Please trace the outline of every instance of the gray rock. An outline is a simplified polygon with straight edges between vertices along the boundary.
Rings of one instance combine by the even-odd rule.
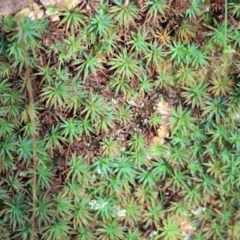
[[[58,4],[64,2],[64,0],[40,0],[41,4],[45,6],[53,5]]]
[[[0,0],[0,17],[11,14],[14,14],[23,8],[24,8],[30,5],[29,4],[33,3],[33,0]]]

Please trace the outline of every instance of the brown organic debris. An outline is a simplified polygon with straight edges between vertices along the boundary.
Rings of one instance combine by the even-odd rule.
[[[157,105],[157,109],[163,120],[161,124],[157,130],[157,136],[154,136],[152,141],[154,145],[163,145],[165,141],[165,138],[169,137],[169,129],[170,131],[168,124],[169,119],[171,116],[171,114],[173,106],[165,101],[166,100],[161,99]]]

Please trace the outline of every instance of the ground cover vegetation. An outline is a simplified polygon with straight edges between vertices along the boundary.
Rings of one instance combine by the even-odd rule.
[[[90,1],[86,0],[73,10],[59,9],[60,21],[54,23],[46,16],[39,20],[32,20],[24,16],[16,18],[7,15],[1,19],[0,48],[0,239],[87,240],[112,240],[125,239],[132,240],[151,239],[174,240],[183,239],[206,240],[238,240],[240,231],[240,121],[240,24],[240,2],[236,0],[227,1],[217,0],[207,1],[189,0]],[[31,79],[34,108],[30,107],[27,77]]]

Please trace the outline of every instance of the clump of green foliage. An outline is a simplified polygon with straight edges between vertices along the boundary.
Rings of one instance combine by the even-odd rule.
[[[177,6],[179,1],[152,0],[140,1],[95,1],[87,7],[83,4],[72,10],[59,9],[60,20],[56,28],[46,16],[37,21],[23,16],[16,18],[8,16],[1,18],[0,33],[0,206],[0,239],[41,239],[46,240],[87,239],[119,240],[160,239],[166,240],[195,239],[225,239],[238,240],[240,230],[240,86],[240,30],[238,25],[240,14],[240,3],[235,0],[229,1],[225,7],[210,5],[206,1],[192,0],[185,4]],[[163,145],[152,144],[153,134],[164,121],[155,107],[162,96],[174,106],[166,126],[171,132]],[[33,185],[33,125],[30,117],[35,119],[37,153],[36,186]],[[34,100],[34,112],[30,111],[27,88],[26,62],[30,69]],[[31,228],[33,209],[35,213],[35,229]],[[33,206],[33,188],[36,188],[36,200]],[[188,233],[182,224],[189,222]],[[219,17],[227,9],[224,21]]]

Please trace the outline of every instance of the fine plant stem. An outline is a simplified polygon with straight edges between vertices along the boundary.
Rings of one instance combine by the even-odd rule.
[[[36,174],[37,162],[36,143],[36,129],[34,115],[34,101],[32,84],[30,76],[30,70],[28,65],[26,62],[25,67],[26,67],[26,71],[25,75],[27,80],[27,89],[29,98],[30,112],[30,119],[32,126],[32,135],[33,153],[33,190],[32,194],[33,200],[32,222],[32,229],[31,240],[34,240],[35,219],[35,215],[36,215],[35,211],[36,203]]]
[[[32,129],[31,133],[32,137],[33,159],[33,175],[32,196],[33,200],[32,205],[33,203],[32,216],[31,225],[32,229],[31,236],[31,240],[34,240],[35,226],[35,218],[36,214],[35,210],[36,206],[36,186],[37,178],[36,174],[37,162],[37,157],[36,136],[36,125],[34,117],[34,100],[32,82],[31,80],[30,67],[28,63],[28,58],[27,47],[24,41],[23,37],[23,33],[21,31],[21,43],[23,51],[23,53],[25,61],[24,60],[25,72],[26,86],[28,94],[29,106],[29,110],[30,120],[32,125]],[[19,22],[20,26],[21,24],[21,20]]]

